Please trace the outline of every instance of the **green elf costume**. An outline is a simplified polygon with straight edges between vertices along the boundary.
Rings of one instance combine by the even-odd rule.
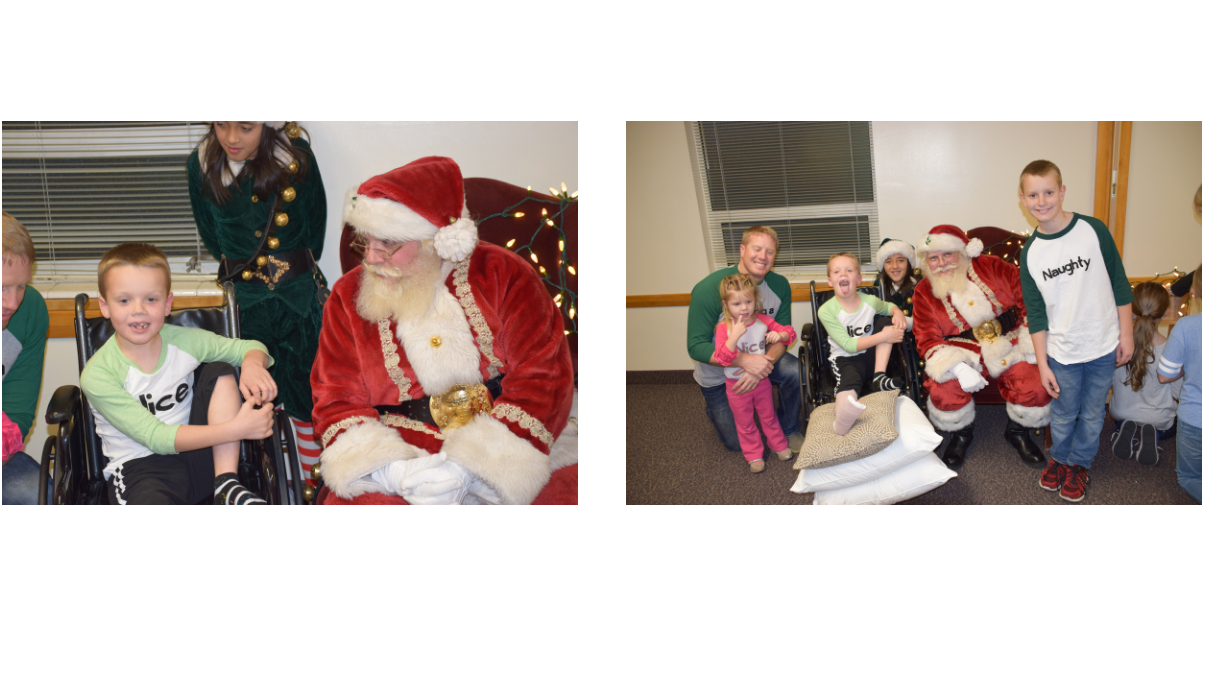
[[[222,182],[229,191],[229,200],[220,205],[210,191],[203,167],[211,134],[188,156],[187,167],[191,204],[201,240],[212,256],[221,262],[220,276],[232,274],[239,311],[242,337],[264,343],[276,364],[269,369],[279,389],[278,399],[293,420],[303,472],[306,476],[320,453],[310,421],[313,409],[310,376],[318,345],[326,281],[315,262],[321,255],[325,238],[326,200],[320,172],[310,147],[295,122],[264,122],[263,136],[278,136],[282,144],[304,150],[309,163],[301,167],[287,151],[275,147],[277,163],[283,174],[277,193],[262,198],[255,194],[252,174],[242,174],[246,162],[222,161]]]

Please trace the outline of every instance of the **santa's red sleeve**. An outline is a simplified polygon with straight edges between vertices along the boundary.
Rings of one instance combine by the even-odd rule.
[[[416,458],[437,452],[442,437],[419,422],[420,428],[392,427],[382,423],[374,406],[400,403],[400,391],[416,387],[411,371],[396,367],[403,378],[397,386],[388,370],[383,349],[389,345],[397,361],[403,354],[393,336],[384,340],[378,325],[364,320],[356,313],[355,298],[360,284],[361,270],[352,270],[337,281],[331,296],[325,304],[319,346],[311,376],[314,407],[312,416],[315,430],[321,440],[320,472],[325,483],[339,496],[350,499],[369,489],[351,486],[354,481],[393,461]]]
[[[913,298],[914,325],[913,330],[919,354],[925,362],[924,373],[936,382],[943,383],[955,377],[951,370],[960,362],[966,362],[976,370],[981,371],[979,348],[975,342],[959,338],[950,341],[944,340],[943,336],[961,333],[963,329],[957,329],[949,314],[945,303],[934,296],[929,280],[923,280],[916,286]]]
[[[503,503],[530,504],[548,481],[554,467],[549,457],[551,446],[567,424],[573,396],[573,368],[560,310],[544,288],[540,273],[518,255],[496,246],[481,242],[468,261],[458,265],[447,281],[463,308],[481,355],[482,374],[485,379],[499,375],[502,392],[489,415],[477,416],[461,428],[446,432],[442,447],[448,458],[465,467],[497,491]]]

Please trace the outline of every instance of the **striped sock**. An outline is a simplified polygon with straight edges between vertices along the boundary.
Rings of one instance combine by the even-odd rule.
[[[319,460],[321,453],[321,447],[316,441],[313,427],[311,423],[290,417],[294,427],[294,431],[301,469],[303,478],[307,484],[317,487],[316,481],[310,479],[310,472],[312,468]]]
[[[246,488],[239,482],[235,473],[226,473],[216,477],[214,483],[214,505],[243,505],[266,504],[267,502]]]

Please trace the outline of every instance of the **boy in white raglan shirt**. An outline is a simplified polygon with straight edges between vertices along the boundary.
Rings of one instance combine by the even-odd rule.
[[[835,298],[827,301],[821,306],[817,314],[827,334],[830,346],[830,364],[836,380],[835,392],[836,396],[834,431],[841,435],[847,434],[866,407],[857,398],[872,391],[898,389],[902,381],[888,377],[885,372],[892,345],[900,343],[903,339],[907,324],[905,316],[897,306],[867,294],[861,294],[856,290],[861,283],[860,263],[852,253],[837,253],[830,257],[827,265],[828,283],[833,289]]]
[[[1131,310],[1133,294],[1113,238],[1104,224],[1097,219],[1061,210],[1065,192],[1059,168],[1049,161],[1037,160],[1026,166],[1020,177],[1020,197],[1039,225],[1022,250],[1020,271],[1024,301],[1042,385],[1051,397],[1051,460],[1038,481],[1042,488],[1058,492],[1066,501],[1078,502],[1084,498],[1088,482],[1088,472],[1097,451],[1105,413],[1105,404],[1115,366],[1127,364],[1134,350]]]

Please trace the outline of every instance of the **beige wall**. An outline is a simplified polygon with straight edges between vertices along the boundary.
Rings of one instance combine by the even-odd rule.
[[[1065,210],[1093,214],[1096,122],[875,122],[873,128],[881,235],[915,244],[936,224],[950,223],[965,230],[989,224],[1016,232],[1030,231],[1037,224],[1024,210],[1018,196],[1018,175],[1029,161],[1042,158],[1053,160],[1061,169],[1066,190]],[[686,293],[710,268],[683,123],[630,122],[627,126],[627,294]],[[1200,124],[1134,124],[1125,260],[1128,274],[1143,275],[1169,270],[1175,261],[1184,269],[1197,265],[1201,255],[1200,228],[1193,219],[1189,200],[1200,181],[1201,147]],[[686,308],[627,308],[627,370],[662,370],[691,368],[686,352]],[[1166,197],[1175,200],[1167,208],[1188,218],[1188,223],[1157,225],[1156,219]],[[796,330],[813,319],[809,303],[796,303],[792,315]],[[1159,177],[1161,193],[1148,193],[1137,184]],[[1169,168],[1192,171],[1194,182],[1183,183],[1191,174],[1168,181]],[[1166,256],[1148,249],[1159,245]]]

